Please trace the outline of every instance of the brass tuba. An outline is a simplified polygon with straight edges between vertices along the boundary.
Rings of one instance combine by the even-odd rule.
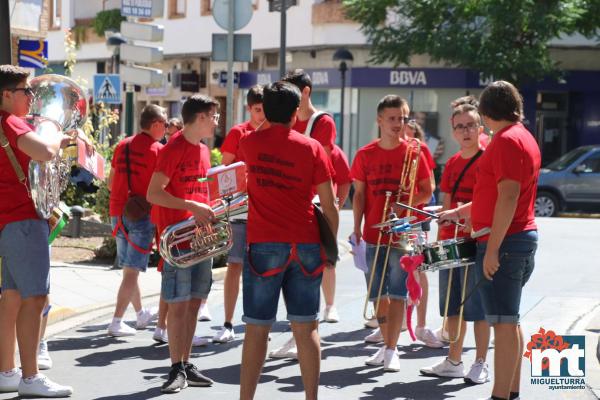
[[[33,92],[33,98],[29,120],[34,125],[36,134],[45,137],[52,135],[57,135],[77,129],[81,129],[86,120],[88,107],[84,92],[79,85],[69,78],[58,75],[51,74],[35,77],[29,82]],[[28,172],[31,196],[37,212],[42,219],[49,219],[54,209],[59,206],[61,193],[66,189],[70,168],[70,162],[65,158],[62,150],[55,158],[47,162],[30,161]]]
[[[179,268],[186,268],[208,259],[213,258],[229,251],[233,244],[233,237],[229,217],[245,213],[248,209],[248,196],[244,193],[239,193],[220,200],[212,209],[215,214],[217,221],[211,224],[203,225],[198,225],[193,217],[167,227],[160,236],[159,251],[164,261]]]

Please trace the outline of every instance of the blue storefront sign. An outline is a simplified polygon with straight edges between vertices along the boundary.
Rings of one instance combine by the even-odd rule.
[[[48,42],[43,40],[26,40],[20,39],[18,45],[18,65],[22,67],[37,68],[46,68],[48,61]]]
[[[341,85],[341,78],[340,73],[337,69],[332,68],[328,69],[304,69],[311,77],[314,88],[339,88]],[[257,84],[263,85],[277,81],[280,77],[278,71],[262,71],[258,72],[240,72],[239,81],[239,88],[249,88]]]

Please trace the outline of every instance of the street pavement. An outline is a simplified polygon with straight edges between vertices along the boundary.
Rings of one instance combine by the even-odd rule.
[[[52,301],[65,315],[55,314],[53,324],[49,328],[49,347],[55,366],[46,374],[59,382],[75,386],[74,399],[151,399],[164,396],[159,389],[169,370],[168,347],[154,344],[151,338],[153,328],[140,332],[133,338],[108,338],[106,329],[111,317],[113,296],[118,287],[120,272],[92,266],[85,267],[63,265],[52,270]],[[450,380],[419,376],[418,370],[437,361],[447,353],[444,349],[430,349],[411,341],[406,332],[402,334],[399,346],[402,370],[398,373],[383,373],[380,368],[366,367],[363,360],[377,350],[376,346],[364,344],[363,339],[370,331],[362,327],[362,313],[365,291],[364,277],[353,265],[351,256],[346,251],[337,269],[338,282],[336,300],[342,321],[335,324],[321,323],[322,353],[320,399],[469,399],[488,398],[492,383],[476,386],[466,386],[461,379]],[[534,334],[542,327],[560,334],[586,334],[586,383],[593,388],[600,389],[600,367],[595,355],[600,327],[600,275],[597,271],[600,249],[597,245],[597,234],[600,230],[600,219],[539,219],[540,241],[534,273],[524,292],[521,312],[525,335]],[[236,340],[228,344],[194,348],[192,361],[216,382],[212,388],[189,388],[174,396],[183,399],[238,399],[239,372],[243,339],[242,309],[240,300],[235,315]],[[297,362],[288,360],[266,360],[255,399],[304,399]],[[522,399],[598,399],[591,390],[551,391],[546,387],[531,384],[529,361],[524,359],[522,377]],[[216,280],[209,299],[213,322],[198,322],[197,334],[211,338],[222,322],[223,304],[222,281]],[[436,273],[430,275],[430,300],[428,306],[428,325],[436,329],[441,323],[437,305],[438,284]],[[282,344],[291,336],[281,303],[277,322],[273,327],[270,350]],[[156,304],[159,285],[158,273],[151,269],[143,278],[142,289],[148,304]],[[468,369],[474,358],[473,336],[469,325],[463,359]],[[343,244],[351,229],[352,213],[344,210],[340,228],[340,240]],[[0,394],[0,400],[17,398],[12,394]],[[487,358],[493,363],[492,347]]]

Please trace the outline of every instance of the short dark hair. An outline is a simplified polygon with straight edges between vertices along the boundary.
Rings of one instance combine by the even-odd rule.
[[[30,75],[28,71],[23,68],[16,66],[5,64],[7,65],[0,65],[0,105],[2,102],[2,95],[4,90],[13,89],[19,84],[27,79]]]
[[[454,108],[467,104],[472,106],[477,107],[479,103],[476,97],[472,95],[466,95],[468,96],[463,96],[458,98],[451,102],[451,107]]]
[[[175,117],[168,119],[167,123],[169,127],[174,126],[178,128],[178,129],[182,129],[183,127],[183,123],[180,118]]]
[[[142,110],[140,117],[140,127],[143,129],[149,129],[154,122],[158,120],[166,120],[167,116],[164,108],[154,104],[147,104]]]
[[[274,123],[288,124],[291,120],[292,116],[299,106],[301,96],[299,88],[289,82],[281,81],[269,84],[264,87],[264,95],[263,104],[265,116],[268,121]]]
[[[246,101],[248,106],[252,106],[258,104],[262,104],[263,102],[263,86],[261,85],[256,85],[252,87],[251,87],[248,92],[246,97]]]
[[[282,81],[288,82],[296,86],[302,92],[307,86],[310,90],[310,93],[312,93],[312,81],[309,74],[302,69],[297,69],[290,71],[282,78]]]
[[[182,107],[181,115],[182,115],[184,125],[193,123],[196,118],[196,114],[201,113],[205,113],[209,112],[213,108],[219,109],[219,103],[212,97],[200,94],[196,94],[187,98]]]
[[[389,108],[408,108],[408,102],[404,99],[397,95],[385,95],[379,102],[377,106],[377,114],[380,114],[384,109]]]
[[[461,114],[472,112],[476,114],[481,124],[481,117],[479,113],[478,108],[479,103],[477,99],[471,95],[460,97],[451,102],[452,111],[451,118],[452,122],[455,116]]]
[[[506,81],[495,81],[486,87],[482,92],[479,98],[479,104],[478,109],[480,114],[496,121],[507,120],[505,121],[517,122],[523,120],[523,101],[522,97],[515,86]]]

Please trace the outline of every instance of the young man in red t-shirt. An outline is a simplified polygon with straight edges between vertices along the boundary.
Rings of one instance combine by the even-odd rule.
[[[30,161],[49,161],[59,154],[60,149],[67,146],[73,140],[65,134],[53,135],[37,135],[34,128],[20,119],[28,113],[32,102],[33,94],[27,83],[29,73],[24,69],[10,65],[0,65],[0,121],[2,133],[0,143],[4,148],[0,148],[0,244],[2,295],[0,299],[0,392],[19,392],[20,396],[47,397],[66,397],[72,394],[73,388],[54,383],[38,371],[37,357],[40,334],[42,311],[47,303],[50,286],[50,258],[48,242],[49,230],[48,221],[39,218],[30,195],[30,181],[20,182],[17,173],[10,160],[11,153],[26,177]],[[16,368],[14,357],[17,336],[19,343],[21,369]]]
[[[183,221],[192,215],[201,226],[211,223],[216,219],[214,213],[208,203],[207,183],[202,180],[210,167],[210,152],[207,146],[201,143],[201,139],[213,137],[219,118],[217,101],[204,95],[193,95],[186,100],[182,108],[182,115],[184,127],[180,134],[170,140],[159,153],[154,173],[149,184],[147,196],[148,201],[157,206],[156,216],[160,235],[169,226]],[[206,377],[189,361],[192,341],[196,327],[198,312],[203,300],[207,298],[212,284],[212,258],[187,268],[181,269],[165,261],[162,273],[161,298],[169,304],[167,323],[169,349],[172,366],[167,380],[162,386],[161,391],[165,393],[175,393],[189,386],[209,386],[213,384],[212,380]]]
[[[233,315],[238,296],[244,251],[246,247],[246,235],[247,215],[232,218],[231,223],[233,234],[233,246],[228,255],[227,261],[228,265],[224,280],[224,309],[225,319],[223,327],[213,338],[213,342],[220,343],[225,343],[235,339],[235,334],[232,323]],[[221,147],[223,166],[239,161],[239,147],[241,139],[264,124],[265,120],[263,108],[263,95],[262,86],[258,85],[250,88],[246,97],[247,105],[247,110],[250,115],[250,120],[234,126],[227,135]]]
[[[539,148],[534,137],[521,123],[523,116],[523,101],[517,89],[510,82],[496,81],[484,89],[480,96],[479,111],[485,124],[495,135],[478,162],[478,168],[472,202],[443,213],[440,219],[441,223],[466,217],[470,219],[474,232],[487,227],[491,229],[490,235],[478,237],[476,265],[475,270],[482,283],[479,288],[487,320],[494,328],[495,344],[494,363],[495,369],[492,399],[514,399],[519,397],[520,385],[520,373],[524,342],[524,338],[519,321],[519,311],[522,288],[529,279],[534,267],[534,257],[537,247],[537,231],[534,209],[541,159]]]
[[[108,181],[110,193],[109,211],[117,246],[117,262],[123,271],[121,284],[117,296],[113,318],[107,329],[109,337],[134,336],[137,329],[144,329],[156,316],[156,311],[142,308],[141,295],[138,283],[139,273],[146,271],[155,233],[155,226],[150,219],[150,214],[134,220],[124,211],[125,205],[131,197],[138,196],[144,199],[155,167],[158,153],[163,145],[159,142],[164,136],[167,116],[163,108],[153,104],[144,107],[140,116],[141,131],[133,136],[125,138],[118,143],[111,164],[111,170]],[[122,318],[131,302],[136,313],[136,329],[125,324]]]
[[[463,378],[467,384],[481,384],[490,380],[486,359],[490,332],[489,325],[485,320],[482,301],[477,289],[477,281],[473,267],[469,267],[455,268],[452,272],[451,290],[448,301],[447,324],[449,338],[456,338],[458,324],[461,324],[460,335],[455,342],[450,342],[448,356],[439,362],[429,367],[422,368],[420,371],[423,375],[454,378]],[[478,160],[481,154],[478,138],[483,129],[476,104],[462,104],[453,108],[450,122],[453,129],[453,136],[460,146],[460,150],[447,161],[442,176],[440,190],[443,194],[443,210],[448,210],[472,201]],[[462,359],[463,344],[466,333],[466,321],[473,321],[476,347],[475,361],[466,375]],[[439,299],[440,315],[444,315],[446,299],[450,278],[450,269],[439,270]],[[440,226],[438,233],[438,241],[457,238],[470,238],[470,229],[457,229],[453,226]],[[461,298],[461,292],[465,275],[467,279],[466,293],[472,293],[464,305],[462,321],[459,317]]]
[[[243,284],[244,321],[247,325],[243,351],[240,384],[240,399],[247,400],[254,397],[266,353],[269,330],[276,318],[279,296],[282,291],[298,350],[298,356],[307,400],[317,399],[320,370],[320,341],[317,329],[322,271],[325,265],[321,248],[319,231],[312,201],[315,189],[320,198],[322,209],[333,233],[337,234],[338,214],[334,201],[329,160],[323,148],[318,142],[291,129],[295,121],[300,100],[300,91],[288,82],[277,82],[264,87],[264,108],[266,117],[270,124],[270,128],[249,134],[241,143],[241,157],[248,167],[248,187],[249,203],[247,253],[244,259]]]
[[[381,222],[383,213],[389,214],[390,209],[384,210],[386,190],[392,192],[392,204],[396,202],[407,146],[403,138],[404,125],[409,121],[409,107],[407,102],[398,96],[388,94],[377,105],[377,121],[382,137],[359,149],[353,162],[351,170],[355,189],[353,200],[354,224],[353,232],[358,242],[362,239],[367,243],[367,262],[370,277],[373,268],[375,268],[374,280],[369,297],[370,301],[377,301],[388,240],[387,234],[378,244],[379,231],[371,226]],[[401,329],[407,295],[406,279],[408,274],[400,267],[399,260],[406,252],[396,247],[392,247],[383,281],[382,296],[377,314],[378,321],[385,344],[372,356],[366,360],[366,365],[383,366],[386,371],[399,371],[399,360],[396,348]],[[430,172],[423,157],[419,157],[413,205],[417,206],[428,202],[432,193]],[[376,250],[380,244],[378,259],[374,262]],[[397,209],[399,216],[403,216],[403,210]],[[363,218],[366,222],[361,230]],[[400,199],[406,201],[405,196]]]

